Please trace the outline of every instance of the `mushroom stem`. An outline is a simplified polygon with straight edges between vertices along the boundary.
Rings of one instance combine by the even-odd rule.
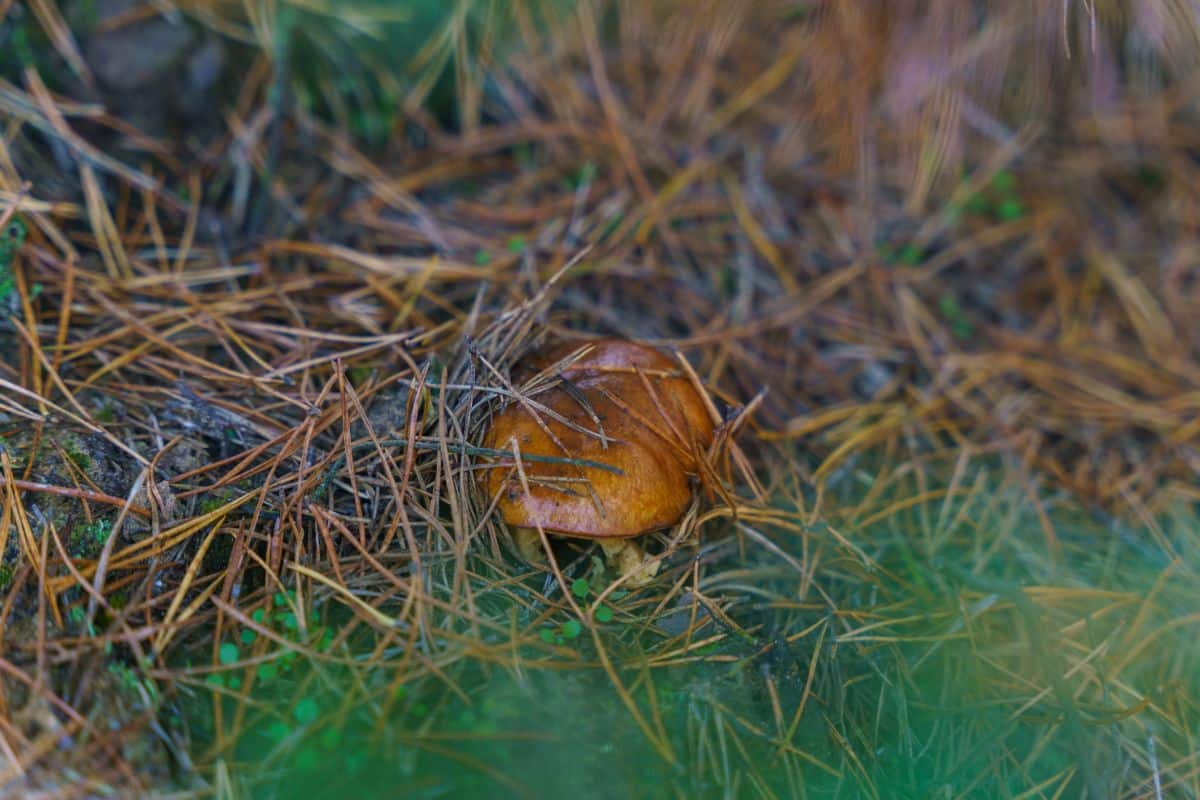
[[[635,540],[626,538],[618,539],[603,539],[599,542],[608,564],[623,582],[631,588],[635,588],[647,585],[656,575],[661,565],[662,558],[650,557]],[[547,560],[537,529],[528,527],[516,527],[512,529],[515,546],[522,558],[528,563],[536,565],[545,564]]]
[[[546,559],[537,530],[529,527],[517,527],[513,529],[514,543],[519,553],[525,561],[531,564],[544,564]]]
[[[650,583],[657,573],[661,565],[661,558],[652,558],[646,554],[642,547],[631,539],[601,539],[600,543],[609,565],[615,569],[622,580],[631,588],[641,587]]]

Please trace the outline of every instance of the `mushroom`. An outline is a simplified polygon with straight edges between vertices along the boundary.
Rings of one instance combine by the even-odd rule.
[[[563,536],[598,540],[610,563],[632,585],[643,585],[657,573],[661,560],[648,557],[633,538],[675,525],[693,501],[691,477],[697,474],[715,433],[707,400],[674,360],[654,348],[622,340],[602,339],[585,343],[562,345],[532,355],[524,368],[558,377],[553,385],[509,404],[494,416],[482,442],[486,448],[521,454],[519,465],[513,457],[485,465],[482,482],[489,497],[495,497],[502,518],[513,530],[518,549],[527,560],[537,561],[542,553],[538,529]]]

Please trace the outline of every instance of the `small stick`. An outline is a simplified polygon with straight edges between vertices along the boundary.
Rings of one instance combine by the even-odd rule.
[[[144,507],[129,503],[124,499],[98,492],[74,487],[66,487],[17,479],[10,480],[0,476],[0,487],[10,484],[20,490],[47,493],[93,501],[123,508],[127,506],[130,511],[142,517],[147,518],[151,516],[150,511]]]

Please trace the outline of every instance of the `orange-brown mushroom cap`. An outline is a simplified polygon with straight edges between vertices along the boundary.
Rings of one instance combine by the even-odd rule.
[[[586,342],[562,344],[546,349],[528,358],[528,366],[539,370],[564,362],[560,375],[580,390],[594,388],[602,393],[624,397],[636,416],[641,416],[656,429],[675,432],[673,444],[689,445],[698,443],[705,447],[712,441],[714,426],[705,400],[691,380],[681,374],[680,364],[655,348],[620,339],[597,339]],[[685,467],[694,472],[694,460],[685,460]],[[644,409],[649,414],[637,415],[636,410]]]
[[[671,526],[681,517],[693,498],[688,475],[697,471],[699,460],[713,438],[713,425],[703,398],[674,361],[652,348],[615,339],[590,342],[583,356],[560,372],[571,388],[557,385],[529,398],[545,410],[540,411],[515,401],[496,415],[483,440],[486,447],[510,452],[514,446],[523,454],[568,459],[575,463],[549,463],[522,459],[521,470],[528,482],[528,494],[511,460],[502,461],[484,470],[483,484],[490,497],[499,494],[498,507],[507,524],[587,538],[625,538]],[[560,346],[533,356],[532,363],[543,370],[579,350],[581,345]],[[621,473],[578,463],[582,461],[601,463]]]
[[[655,348],[621,339],[597,339],[583,342],[568,342],[544,349],[530,356],[526,361],[527,365],[539,369],[550,367],[558,362],[566,362],[563,374],[591,371],[607,368],[625,370],[636,368],[669,372],[678,372],[679,364]]]

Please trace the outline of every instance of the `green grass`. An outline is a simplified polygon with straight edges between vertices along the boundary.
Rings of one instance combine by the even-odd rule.
[[[360,796],[451,797],[650,797],[797,796],[824,797],[1015,797],[1041,784],[1047,797],[1151,780],[1138,755],[1154,736],[1161,765],[1184,754],[1197,729],[1180,729],[1163,711],[1200,696],[1200,677],[1185,666],[1197,663],[1195,569],[1164,552],[1166,542],[1184,552],[1200,543],[1200,518],[1183,505],[1156,522],[1157,530],[1128,530],[1061,497],[1041,497],[1045,522],[1017,476],[992,462],[966,469],[951,494],[910,503],[935,477],[848,470],[831,495],[823,527],[802,533],[762,524],[756,528],[796,564],[821,554],[808,589],[793,567],[757,547],[741,562],[729,541],[722,560],[709,564],[700,592],[728,617],[724,623],[701,609],[690,636],[704,647],[686,647],[668,609],[655,613],[657,596],[640,603],[638,592],[611,600],[616,613],[596,628],[644,716],[660,715],[675,762],[667,763],[642,733],[602,668],[587,621],[556,611],[538,628],[543,648],[515,644],[512,661],[501,666],[463,657],[444,673],[402,686],[391,709],[350,702],[364,673],[299,659],[288,672],[254,687],[255,710],[237,747],[237,763],[262,763],[263,789],[298,798],[334,797],[352,789]],[[603,575],[574,578],[567,590],[580,603],[604,590]],[[367,654],[382,645],[375,635],[340,644],[342,655]],[[367,673],[375,697],[391,675]],[[513,605],[509,611],[521,626],[537,619]],[[222,644],[222,663],[246,653]],[[199,725],[211,717],[206,700],[196,708]]]
[[[393,134],[407,104],[420,104],[447,128],[478,124],[479,111],[469,99],[485,90],[485,68],[502,64],[520,44],[509,5],[495,0],[418,0],[401,4],[364,0],[339,4],[336,15],[291,4],[283,6],[273,51],[276,61],[287,66],[288,88],[302,108],[335,123],[369,147],[384,145]],[[563,0],[542,0],[529,4],[536,22],[559,17],[574,4]]]

